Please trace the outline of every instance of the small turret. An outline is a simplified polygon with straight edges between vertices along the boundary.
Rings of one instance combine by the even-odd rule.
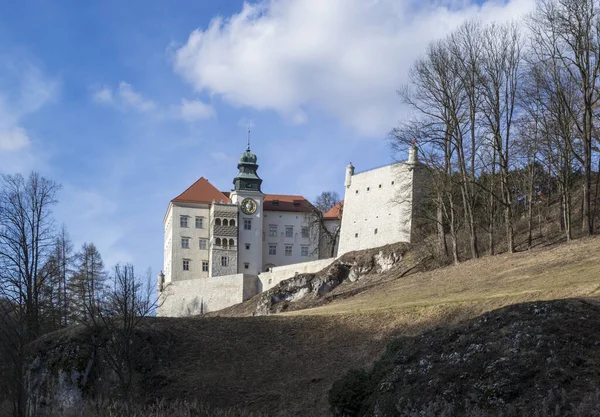
[[[158,290],[160,294],[163,290],[164,286],[165,276],[162,269],[158,275]]]
[[[354,169],[355,169],[351,162],[346,168],[345,184],[344,182],[344,184],[346,188],[349,188],[351,184],[351,179],[353,174],[354,176]]]
[[[410,164],[417,164],[418,162],[418,150],[415,143],[413,143],[413,144],[409,149],[408,161],[406,161]]]

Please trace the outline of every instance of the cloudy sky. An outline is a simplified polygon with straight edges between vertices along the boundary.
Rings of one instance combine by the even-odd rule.
[[[386,135],[406,114],[395,92],[407,79],[407,70],[431,40],[442,37],[466,19],[477,18],[485,21],[517,19],[532,9],[535,0],[486,1],[458,0],[269,0],[261,2],[181,0],[177,1],[142,0],[62,1],[29,0],[0,2],[0,172],[5,174],[39,172],[63,185],[54,217],[66,225],[77,248],[84,242],[95,242],[109,267],[119,261],[134,263],[140,272],[151,266],[154,274],[162,268],[162,220],[169,202],[202,175],[223,191],[231,189],[238,156],[245,150],[247,127],[251,126],[252,150],[258,155],[264,193],[302,194],[311,201],[323,190],[336,190],[343,196],[344,168],[351,161],[358,171],[393,162]]]

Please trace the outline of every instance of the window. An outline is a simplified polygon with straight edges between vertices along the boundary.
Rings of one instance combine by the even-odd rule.
[[[235,243],[234,239],[229,239],[229,244],[230,248],[234,248],[235,247]]]
[[[248,250],[250,249],[250,244],[248,243],[245,244],[245,249]]]
[[[223,227],[224,226],[228,226],[229,224],[228,219],[224,219],[222,222]]]
[[[358,233],[355,233],[355,238],[358,238]]]
[[[269,255],[276,255],[276,245],[269,245]]]
[[[301,256],[308,256],[308,246],[301,246]]]
[[[370,187],[367,187],[367,191],[370,191]]]
[[[382,188],[382,184],[379,184],[378,188]]]
[[[393,181],[392,180],[391,185],[394,185],[395,182]]]
[[[225,267],[228,266],[228,257],[226,256],[222,256],[221,259],[221,266]]]
[[[269,236],[272,237],[277,237],[277,225],[269,225]]]
[[[377,234],[378,230],[376,227],[374,230],[374,234]]]
[[[181,240],[181,247],[184,248],[189,248],[189,241],[190,239],[186,237],[182,237]]]
[[[190,270],[190,260],[188,259],[183,259],[183,270],[186,271]]]
[[[291,256],[292,254],[292,246],[290,245],[286,245],[285,248],[285,256]]]
[[[188,226],[188,216],[180,216],[180,227],[184,227],[187,228]]]
[[[244,219],[244,230],[251,230],[252,228],[252,223],[251,219]]]
[[[246,262],[244,264],[244,269],[249,269],[249,264],[250,263]]]
[[[303,226],[301,229],[301,232],[302,238],[308,238],[309,236],[309,228],[307,226]]]
[[[202,271],[204,272],[208,272],[209,268],[209,262],[207,261],[202,261]]]
[[[285,237],[288,238],[292,238],[293,236],[293,226],[286,226],[285,229]]]
[[[199,249],[204,250],[208,249],[207,248],[207,240],[205,239],[199,239]]]
[[[201,217],[196,217],[195,220],[195,227],[200,229],[203,228],[203,218]]]
[[[236,224],[235,220],[233,219],[231,219],[230,222],[230,226],[235,226]]]
[[[356,189],[355,194],[358,194],[359,192],[359,190],[357,190]]]
[[[279,206],[279,200],[273,200],[272,203],[273,206]]]
[[[215,226],[221,226],[221,219],[217,218],[216,220],[215,218]]]

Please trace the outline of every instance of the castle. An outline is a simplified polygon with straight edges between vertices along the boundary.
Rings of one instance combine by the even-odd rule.
[[[234,188],[230,191],[220,191],[203,177],[170,202],[164,220],[164,270],[159,275],[159,316],[180,316],[197,314],[220,309],[242,302],[299,273],[314,273],[331,264],[337,256],[353,250],[367,249],[397,242],[410,242],[413,234],[413,217],[416,207],[418,191],[424,184],[414,148],[410,149],[408,161],[356,173],[351,163],[346,169],[344,202],[323,215],[320,222],[315,222],[315,208],[303,196],[266,194],[262,190],[262,180],[258,174],[257,156],[251,152],[249,145],[237,164],[238,174],[233,180]],[[330,244],[334,247],[325,248],[319,244],[323,228],[340,238]],[[325,254],[334,254],[326,259]]]

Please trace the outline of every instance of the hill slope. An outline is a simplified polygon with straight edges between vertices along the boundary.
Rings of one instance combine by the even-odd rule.
[[[141,398],[197,398],[219,407],[235,405],[277,416],[315,416],[328,415],[328,392],[333,382],[344,376],[349,369],[366,367],[379,357],[388,343],[398,336],[416,335],[435,326],[451,326],[499,307],[522,302],[573,297],[594,297],[600,295],[600,238],[588,238],[547,249],[486,258],[428,272],[421,272],[378,283],[349,298],[340,297],[320,307],[263,317],[150,318],[140,330],[142,339],[147,340],[145,357],[154,358],[152,363],[145,363],[136,381],[137,390]],[[60,356],[69,339],[82,339],[66,333],[45,338],[39,345],[40,351],[52,351]],[[346,283],[338,289],[342,293],[363,285],[359,282]],[[46,358],[38,362],[42,368],[52,362]]]

